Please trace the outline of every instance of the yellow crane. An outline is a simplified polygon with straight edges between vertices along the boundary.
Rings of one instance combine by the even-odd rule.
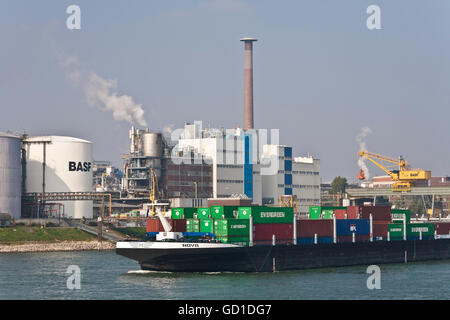
[[[365,157],[380,168],[390,176],[394,182],[392,190],[395,191],[410,191],[412,186],[416,181],[420,181],[429,180],[431,177],[431,171],[420,169],[410,169],[407,161],[400,156],[399,159],[390,158],[379,154],[363,151],[362,151],[357,154],[361,157]],[[362,170],[361,170],[358,176],[358,179],[362,180],[366,179]],[[375,159],[390,163],[393,165],[383,165],[376,161]],[[398,166],[398,170],[389,170],[388,167],[392,167],[394,166]]]

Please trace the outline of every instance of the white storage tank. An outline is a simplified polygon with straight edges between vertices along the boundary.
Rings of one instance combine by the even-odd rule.
[[[26,161],[26,169],[25,192],[29,193],[40,192],[50,193],[55,192],[92,192],[93,180],[92,172],[93,152],[92,142],[76,138],[57,136],[43,136],[39,137],[31,137],[24,139],[24,145]],[[88,218],[93,218],[93,201],[85,200],[79,200],[75,201],[56,201],[64,205],[64,216],[79,219],[83,217]]]
[[[12,218],[19,219],[21,216],[21,195],[22,187],[21,148],[21,140],[19,137],[12,135],[0,133],[0,213],[8,213]]]

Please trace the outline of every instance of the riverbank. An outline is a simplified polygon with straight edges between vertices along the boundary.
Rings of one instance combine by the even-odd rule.
[[[0,253],[15,253],[38,252],[47,252],[70,251],[75,251],[98,250],[115,250],[115,243],[108,241],[102,241],[101,243],[97,241],[64,241],[62,242],[48,242],[50,243],[42,242],[27,243],[5,244],[0,244]]]
[[[37,226],[13,226],[6,228],[0,228],[0,244],[10,244],[33,243],[56,243],[66,241],[88,241],[86,242],[97,240],[97,237],[76,228],[47,227],[45,228]]]

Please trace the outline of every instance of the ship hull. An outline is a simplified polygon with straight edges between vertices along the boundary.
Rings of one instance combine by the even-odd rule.
[[[197,247],[186,248],[182,247],[143,247],[119,246],[115,249],[118,254],[137,261],[143,270],[148,270],[178,272],[220,272],[224,271],[237,272],[264,272],[334,267],[394,263],[450,259],[450,239],[443,239],[439,240],[417,240],[382,242],[363,242],[355,243],[286,245],[242,247],[229,245],[225,246]]]

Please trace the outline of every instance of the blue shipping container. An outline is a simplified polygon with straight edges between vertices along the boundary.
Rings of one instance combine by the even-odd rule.
[[[353,234],[351,233],[355,233],[355,235],[369,235],[370,233],[370,223],[369,219],[339,219],[337,220],[336,221],[336,230],[337,236],[349,236]]]
[[[314,238],[298,238],[297,240],[297,244],[314,244]],[[333,243],[333,238],[331,237],[318,237],[317,242],[318,244],[325,243]]]
[[[314,238],[297,238],[297,244],[314,244]]]

